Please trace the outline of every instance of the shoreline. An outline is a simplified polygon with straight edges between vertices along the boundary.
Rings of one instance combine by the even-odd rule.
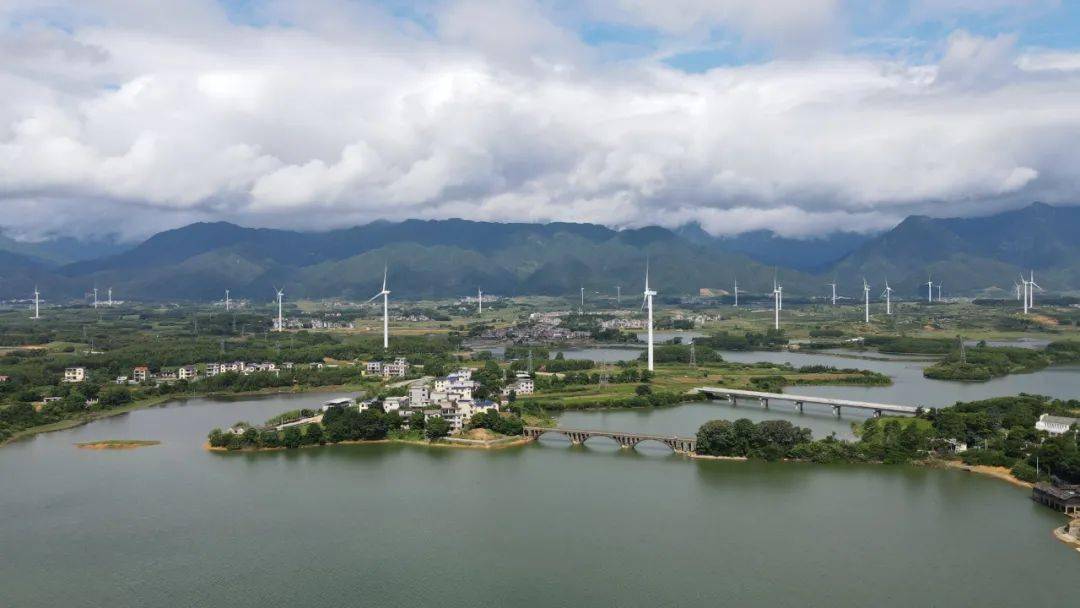
[[[533,438],[519,437],[504,437],[493,441],[461,440],[457,442],[443,441],[433,442],[409,439],[390,438],[373,440],[348,440],[332,443],[300,445],[295,448],[290,448],[283,446],[273,447],[243,448],[236,450],[231,450],[227,448],[210,446],[209,442],[203,442],[203,449],[210,452],[225,453],[254,453],[284,451],[296,449],[334,447],[332,446],[352,445],[398,444],[425,447],[483,450],[497,450],[523,446],[533,442]]]
[[[28,439],[36,435],[71,429],[104,419],[176,401],[185,401],[195,398],[208,398],[216,400],[227,401],[232,397],[238,398],[295,394],[364,390],[360,388],[349,388],[360,386],[349,384],[345,385],[330,385],[297,390],[279,390],[283,387],[271,390],[265,389],[241,392],[214,392],[196,395],[178,395],[156,396],[133,402],[121,407],[89,413],[78,418],[73,418],[35,427],[31,427],[15,433],[0,443],[0,448],[18,440]]]
[[[1004,467],[996,467],[984,465],[967,465],[960,461],[942,460],[930,460],[926,461],[929,466],[939,466],[943,468],[952,469],[987,476],[1007,482],[1015,486],[1024,488],[1030,490],[1034,487],[1033,483],[1027,482],[1014,477],[1008,469]]]

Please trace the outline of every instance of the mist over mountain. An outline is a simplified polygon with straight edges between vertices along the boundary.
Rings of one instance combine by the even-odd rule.
[[[839,231],[820,237],[806,238],[794,238],[781,236],[769,230],[756,230],[735,235],[713,236],[702,229],[699,223],[691,223],[677,229],[676,233],[692,242],[717,250],[741,253],[761,263],[806,272],[821,272],[871,239],[876,235]]]
[[[735,277],[744,292],[768,293],[776,271],[791,298],[824,295],[824,282],[836,276],[843,294],[856,295],[864,276],[879,291],[887,277],[897,296],[915,297],[924,292],[928,273],[947,295],[1008,295],[1021,269],[1034,270],[1041,286],[1054,292],[1080,287],[1080,207],[1051,207],[1037,203],[1023,209],[980,218],[945,219],[911,216],[886,233],[873,236],[842,232],[803,241],[760,231],[732,237],[713,237],[694,224],[673,230],[655,227],[619,231],[595,224],[556,223],[544,224],[476,222],[456,219],[379,222],[340,230],[311,232],[241,227],[230,223],[198,223],[156,234],[140,244],[118,253],[61,265],[35,256],[40,244],[28,244],[23,253],[15,240],[0,246],[0,297],[25,299],[37,284],[49,299],[79,299],[97,288],[113,287],[116,298],[140,300],[218,300],[227,288],[234,296],[269,300],[274,286],[284,286],[289,298],[368,298],[379,289],[384,265],[389,269],[391,291],[400,298],[471,296],[479,286],[488,294],[576,295],[582,286],[590,297],[612,297],[619,286],[625,298],[635,298],[643,286],[645,262],[649,259],[652,282],[664,296],[697,294],[700,289],[729,290]]]

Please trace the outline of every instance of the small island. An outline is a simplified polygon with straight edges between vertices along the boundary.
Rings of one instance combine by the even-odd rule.
[[[138,448],[158,445],[162,442],[154,440],[132,440],[111,439],[97,441],[78,443],[74,445],[79,449],[100,450],[115,450],[136,449]]]

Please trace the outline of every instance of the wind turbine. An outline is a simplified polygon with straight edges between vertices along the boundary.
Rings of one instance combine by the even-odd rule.
[[[1029,306],[1029,302],[1030,284],[1028,280],[1024,278],[1022,274],[1019,276],[1023,286],[1023,314],[1028,314]]]
[[[483,295],[482,291],[478,286],[478,315],[482,317],[482,311]]]
[[[583,311],[584,307],[584,290],[583,285],[580,289],[580,296],[581,308]]]
[[[277,315],[277,325],[276,329],[279,333],[283,331],[283,312],[282,305],[284,292],[283,289],[279,289],[275,288],[277,299],[278,314]]]
[[[34,314],[33,319],[40,319],[40,310],[39,306],[40,302],[40,293],[37,286],[35,284],[34,295]]]
[[[1020,283],[1016,283],[1014,284],[1016,295],[1016,299],[1019,300],[1021,299],[1021,285]]]
[[[230,293],[228,289],[226,289],[225,292],[225,310],[228,311],[230,310]]]
[[[1042,288],[1034,281],[1033,273],[1033,269],[1030,272],[1030,278],[1028,282],[1029,288],[1029,308],[1034,308],[1034,302],[1033,298],[1034,292],[1034,288],[1038,288],[1042,292]]]
[[[892,290],[888,283],[887,279],[886,277],[885,284],[885,288],[882,294],[886,299],[886,314],[891,316],[891,292]]]
[[[382,296],[383,300],[384,315],[383,324],[383,337],[384,349],[388,349],[388,297],[391,292],[387,288],[387,267],[384,265],[384,277],[382,287],[380,291],[366,302],[370,302]]]
[[[774,287],[773,291],[774,301],[774,329],[779,330],[780,328],[780,314],[782,287],[777,282],[774,277]]]
[[[93,289],[93,304],[94,308],[98,308],[98,290],[95,286]]]
[[[647,338],[648,342],[647,347],[647,367],[650,372],[654,370],[653,320],[653,297],[658,293],[650,289],[649,284],[649,265],[647,260],[645,280],[644,298],[642,308],[647,308]]]
[[[927,283],[928,291],[928,302],[933,302],[933,283],[930,275],[928,273],[928,279]]]
[[[621,307],[621,286],[617,285],[616,287],[617,295],[617,307]]]
[[[831,285],[831,305],[836,306],[837,297],[836,290],[837,284],[834,277],[834,281],[826,285]]]
[[[738,307],[738,290],[737,277],[734,277],[734,307]]]
[[[937,299],[939,302],[942,301],[942,297],[941,290],[942,286],[941,282],[936,284],[937,292]]]
[[[864,306],[865,316],[865,323],[869,324],[869,296],[870,288],[864,277],[863,277],[863,285],[865,308]]]

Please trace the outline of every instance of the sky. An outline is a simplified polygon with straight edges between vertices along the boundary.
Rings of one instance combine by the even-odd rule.
[[[54,1],[0,0],[0,231],[30,241],[55,236],[138,238],[197,221],[229,221],[249,226],[320,230],[386,220],[457,217],[484,221],[593,222],[618,228],[698,222],[713,235],[767,229],[795,237],[885,230],[912,213],[942,217],[983,215],[1038,202],[1080,204],[1080,3],[1050,0],[550,0],[305,0],[104,0]]]

